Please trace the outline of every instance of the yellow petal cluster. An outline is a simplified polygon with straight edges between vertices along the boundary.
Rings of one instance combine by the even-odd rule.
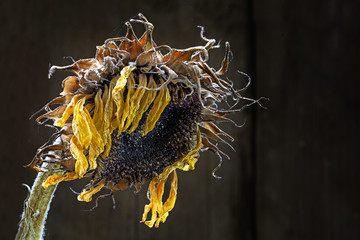
[[[156,177],[151,181],[149,188],[150,200],[150,204],[146,205],[144,209],[143,217],[141,222],[144,222],[147,226],[151,227],[155,224],[155,228],[159,227],[159,223],[162,222],[164,223],[169,213],[173,208],[175,204],[177,192],[177,177],[176,172],[174,169],[171,173],[171,187],[168,199],[166,201],[163,205],[162,201],[162,197],[164,192],[164,188],[167,178],[163,179]],[[150,221],[146,221],[147,215],[151,209],[152,213]]]
[[[143,114],[147,111],[151,104],[153,104],[148,116],[142,132],[143,136],[150,132],[154,127],[161,114],[171,99],[168,88],[164,87],[157,91],[158,86],[152,76],[148,77],[144,74],[139,74],[139,84],[135,87],[135,76],[132,72],[137,68],[134,66],[126,66],[121,70],[120,74],[112,79],[108,87],[105,85],[103,93],[101,89],[97,92],[94,98],[94,103],[87,103],[87,100],[93,97],[93,94],[89,95],[81,94],[74,96],[61,117],[55,123],[56,126],[63,127],[72,115],[71,123],[73,134],[70,141],[70,149],[72,156],[76,159],[75,168],[76,175],[72,174],[71,178],[65,177],[66,172],[62,178],[58,175],[50,176],[43,185],[46,186],[67,180],[72,180],[76,178],[82,178],[89,170],[96,169],[97,165],[97,159],[101,153],[104,158],[108,156],[111,145],[111,133],[117,128],[119,134],[124,131],[132,132],[136,129]],[[124,90],[127,89],[126,99],[124,99]],[[162,85],[164,81],[160,79],[159,85]],[[93,109],[93,115],[89,114]]]

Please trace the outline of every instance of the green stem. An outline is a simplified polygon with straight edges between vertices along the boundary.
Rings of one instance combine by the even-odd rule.
[[[50,186],[46,189],[42,187],[42,183],[50,176],[54,174],[54,171],[47,171],[51,166],[46,163],[43,163],[42,168],[46,171],[38,173],[31,190],[29,186],[24,184],[29,190],[29,194],[24,203],[24,210],[20,221],[19,226],[18,232],[15,239],[18,240],[38,240],[43,239],[44,231],[44,227],[47,215],[50,208],[50,204],[55,191],[58,184]]]

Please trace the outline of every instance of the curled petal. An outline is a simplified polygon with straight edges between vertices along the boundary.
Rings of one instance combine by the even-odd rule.
[[[105,181],[102,181],[98,186],[90,188],[89,190],[83,190],[79,196],[78,194],[78,200],[81,201],[90,202],[92,200],[92,196],[101,190],[105,184]]]
[[[164,186],[166,182],[167,178],[160,180],[154,178],[150,184],[149,190],[150,196],[150,204],[146,205],[144,209],[143,217],[141,222],[144,222],[149,228],[154,226],[158,229],[160,222],[165,222],[167,217],[169,213],[173,208],[175,204],[177,193],[177,177],[176,172],[174,169],[171,173],[172,176],[171,181],[171,187],[168,199],[166,201],[163,205],[162,198],[164,191]],[[152,212],[151,219],[148,221],[146,221],[148,212],[151,210]]]
[[[49,187],[50,186],[58,183],[62,181],[66,181],[73,180],[78,178],[78,175],[74,172],[69,172],[64,174],[58,175],[53,175],[49,177],[43,182],[42,186],[45,188]]]
[[[127,33],[126,37],[127,39],[123,41],[122,42],[119,47],[120,50],[126,50],[129,52],[130,56],[130,61],[135,61],[136,57],[143,51],[142,47],[139,41],[135,35],[132,28],[131,24],[127,22],[126,24],[127,28]]]
[[[70,65],[61,67],[59,66],[52,66],[49,71],[49,76],[53,75],[51,74],[56,70],[63,70],[70,71],[78,75],[81,70],[85,70],[98,68],[101,66],[97,60],[93,58],[88,58],[90,59],[82,59]]]
[[[65,111],[63,113],[61,118],[57,119],[54,123],[54,125],[60,127],[64,127],[64,126],[66,122],[73,113],[74,111],[75,104],[83,98],[87,96],[84,94],[80,94],[75,96],[74,96],[71,101],[67,106]]]
[[[217,75],[221,75],[225,73],[227,70],[230,59],[230,53],[231,55],[230,46],[229,42],[226,42],[225,45],[226,49],[225,52],[225,56],[222,62],[221,67],[216,73]]]

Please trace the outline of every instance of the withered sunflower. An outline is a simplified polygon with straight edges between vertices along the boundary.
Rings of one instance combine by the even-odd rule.
[[[142,222],[151,227],[158,227],[160,222],[164,222],[175,203],[177,192],[177,181],[176,168],[184,171],[193,170],[201,150],[211,150],[219,156],[223,154],[210,139],[218,142],[233,141],[232,137],[220,129],[215,123],[219,121],[232,121],[225,116],[241,109],[220,110],[216,104],[230,96],[236,101],[244,98],[233,87],[231,82],[220,77],[226,72],[231,54],[229,43],[226,43],[226,52],[220,68],[217,72],[207,64],[209,50],[218,47],[213,39],[206,39],[201,29],[201,38],[205,41],[205,45],[179,50],[165,45],[157,46],[152,38],[153,25],[140,13],[138,18],[126,23],[127,33],[125,37],[107,39],[102,46],[98,46],[95,58],[81,59],[65,67],[51,66],[50,75],[56,70],[66,70],[75,74],[62,81],[63,90],[61,94],[43,107],[44,113],[35,120],[41,124],[51,119],[58,130],[46,144],[38,149],[36,156],[29,166],[41,171],[43,162],[59,166],[64,173],[51,175],[43,184],[45,188],[56,183],[88,177],[92,179],[78,196],[78,200],[88,202],[92,200],[92,196],[105,187],[111,190],[110,194],[130,187],[139,191],[141,186],[150,181],[148,193],[150,203],[145,206]],[[130,22],[142,23],[145,28],[144,34],[137,39]],[[171,174],[171,186],[168,199],[163,203],[164,184]],[[147,221],[147,215],[151,209],[151,218]],[[57,157],[52,151],[60,152]],[[52,139],[59,139],[56,143]]]

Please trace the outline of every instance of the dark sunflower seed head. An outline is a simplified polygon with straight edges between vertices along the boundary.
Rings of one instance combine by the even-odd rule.
[[[103,160],[103,163],[96,176],[106,180],[112,186],[122,179],[126,179],[131,186],[138,186],[138,183],[145,183],[163,172],[164,168],[182,159],[186,154],[192,150],[196,142],[196,127],[198,122],[201,121],[202,110],[202,106],[196,94],[192,94],[183,99],[175,97],[172,100],[166,107],[156,124],[153,130],[146,135],[142,137],[141,132],[143,124],[140,123],[138,128],[132,133],[123,132],[118,136],[115,131],[112,135],[112,146],[108,157]],[[147,115],[145,113],[141,122],[146,119]]]

